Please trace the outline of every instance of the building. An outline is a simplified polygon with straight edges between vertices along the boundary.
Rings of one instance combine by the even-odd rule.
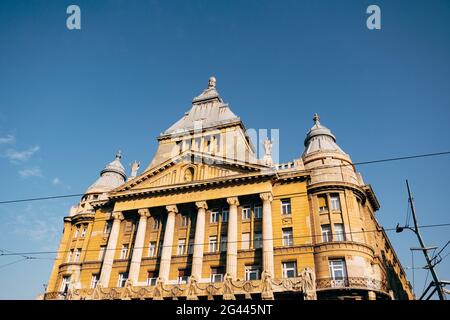
[[[137,174],[139,164],[134,162],[128,180],[119,154],[101,171],[100,176],[86,191],[79,204],[71,209],[69,216],[64,218],[64,231],[44,299],[342,299],[413,299],[412,293],[404,271],[383,229],[374,216],[380,205],[371,187],[365,183],[353,165],[350,157],[337,145],[335,136],[314,115],[314,124],[307,134],[303,155],[292,162],[280,164],[273,163],[271,141],[265,141],[265,156],[259,159],[242,122],[223,101],[217,92],[215,78],[211,76],[207,89],[193,99],[190,111],[157,138],[159,143],[155,156],[143,173]]]

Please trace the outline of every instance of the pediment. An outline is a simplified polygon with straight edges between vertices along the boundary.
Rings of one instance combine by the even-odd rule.
[[[213,179],[226,179],[233,176],[257,173],[269,167],[256,163],[249,163],[237,161],[189,151],[180,155],[146,171],[137,177],[116,189],[112,192],[117,192],[129,190],[131,191],[135,190],[142,189],[183,184],[196,183]]]

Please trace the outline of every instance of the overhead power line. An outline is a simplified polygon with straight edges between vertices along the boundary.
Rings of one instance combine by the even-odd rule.
[[[349,164],[330,165],[324,166],[311,170],[305,170],[305,172],[309,172],[315,170],[337,167],[343,167],[363,165],[373,164],[387,162],[416,159],[419,158],[439,156],[446,155],[450,154],[450,151],[445,151],[443,152],[431,153],[414,155],[398,157],[389,158],[373,160],[366,161]],[[76,194],[61,195],[40,197],[29,198],[10,200],[6,200],[0,201],[0,204],[5,204],[25,202],[56,199],[75,197],[80,197],[84,195],[83,193],[78,193]],[[148,188],[142,188],[143,190]],[[139,190],[138,188],[133,190]]]
[[[14,252],[0,253],[0,257],[5,256],[14,256],[39,255],[52,254],[67,253],[72,250],[63,250],[61,251],[38,251],[18,252]],[[347,235],[356,234],[361,234],[378,232],[387,231],[385,232],[395,231],[396,227],[391,228],[383,229],[366,230],[347,232],[343,233],[347,239]],[[442,223],[440,224],[433,224],[420,226],[420,228],[433,228],[450,226],[450,223]],[[308,235],[293,236],[292,239],[309,238],[317,238],[322,237],[322,234],[314,234]],[[228,243],[241,243],[246,242],[250,243],[250,241],[236,240],[238,241],[225,241]],[[82,252],[100,252],[100,249],[87,249]],[[164,247],[177,247],[179,244],[172,244],[171,246],[163,245],[157,247],[161,249]],[[198,244],[189,244],[193,246],[198,245],[209,245],[209,242],[206,242]],[[122,248],[118,248],[110,249],[106,248],[103,250],[108,251],[106,250],[120,251]],[[133,249],[148,249],[150,246],[144,246],[142,247],[131,248]],[[283,236],[278,238],[272,238],[266,240],[283,240]],[[345,241],[352,241],[350,240],[342,240]],[[331,241],[334,242],[340,242],[338,241]]]

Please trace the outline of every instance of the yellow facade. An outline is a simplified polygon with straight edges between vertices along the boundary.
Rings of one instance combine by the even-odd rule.
[[[159,146],[153,160],[142,174],[133,173],[126,182],[119,156],[102,171],[101,178],[89,188],[81,201],[64,220],[64,231],[45,295],[46,299],[338,299],[413,299],[412,293],[404,272],[386,235],[377,222],[374,214],[379,205],[372,190],[355,170],[349,157],[335,143],[335,137],[315,117],[315,126],[308,132],[303,156],[289,164],[272,164],[269,146],[263,159],[257,159],[243,124],[222,101],[215,88],[215,78],[201,95],[194,98],[192,110],[159,137]],[[202,127],[193,129],[189,124],[198,122],[197,110],[202,110]],[[105,182],[112,183],[109,189]]]

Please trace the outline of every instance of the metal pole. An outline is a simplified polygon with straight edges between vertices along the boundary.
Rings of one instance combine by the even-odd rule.
[[[411,207],[412,215],[415,229],[414,231],[417,237],[423,253],[426,259],[427,265],[432,275],[434,282],[435,287],[436,285],[437,292],[440,300],[446,300],[446,297],[440,282],[429,257],[428,252],[421,235],[417,221],[417,219],[414,204],[409,185],[408,180],[406,180],[407,187],[408,191],[409,200]]]

